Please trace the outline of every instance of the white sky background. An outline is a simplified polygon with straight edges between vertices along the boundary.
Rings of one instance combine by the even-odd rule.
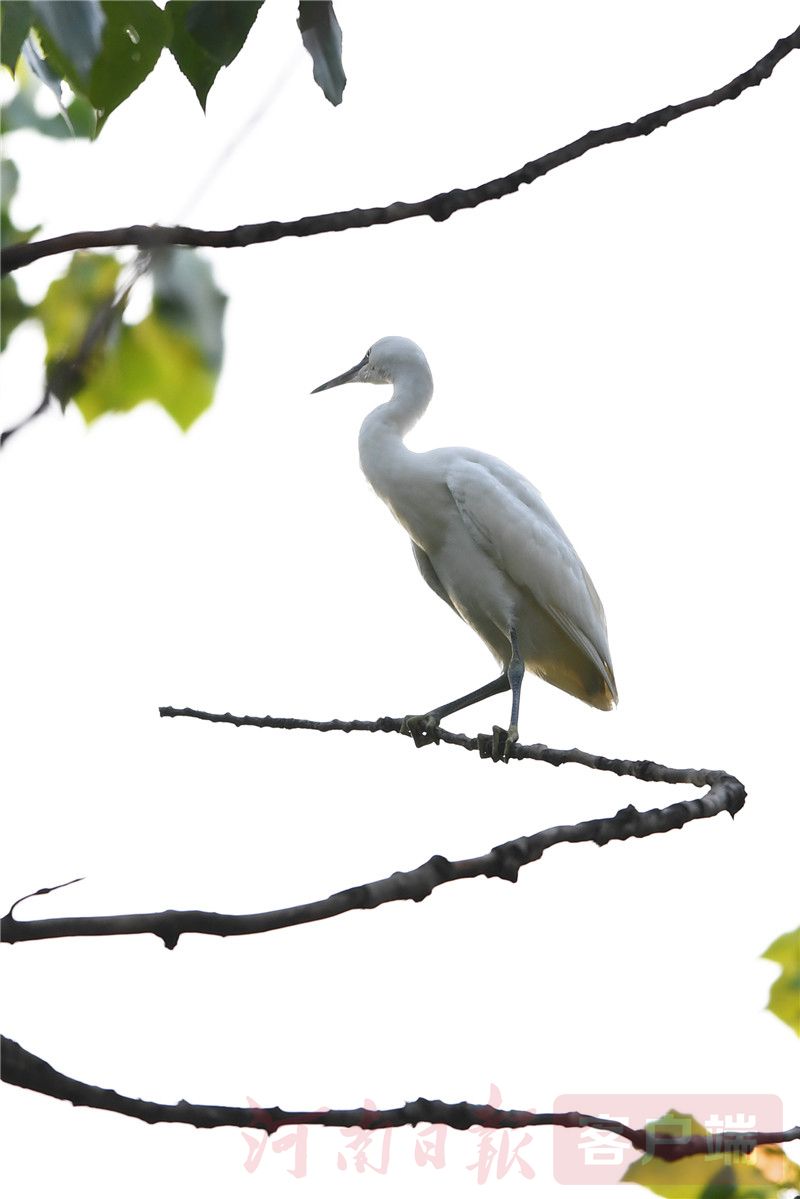
[[[436,225],[429,220],[210,254],[229,300],[224,371],[214,406],[185,437],[154,404],[86,428],[77,410],[46,416],[11,442],[0,458],[4,875],[2,902],[83,874],[86,882],[23,906],[20,917],[194,908],[244,913],[286,906],[416,866],[434,853],[468,857],[514,836],[695,793],[530,763],[499,767],[446,747],[417,752],[407,739],[262,731],[158,719],[158,704],[329,719],[419,712],[493,678],[490,654],[417,577],[407,539],[360,475],[355,439],[364,413],[386,393],[357,387],[309,398],[312,387],[351,366],[378,337],[395,332],[419,340],[431,362],[437,393],[410,445],[472,444],[507,459],[538,485],[587,564],[605,604],[621,701],[614,714],[599,713],[529,677],[522,693],[521,740],[731,771],[750,792],[745,811],[635,843],[556,847],[511,885],[485,879],[444,887],[421,905],[397,904],[271,935],[228,939],[185,937],[171,954],[154,937],[79,939],[5,947],[4,1031],[67,1075],[151,1100],[310,1107],[400,1104],[419,1095],[485,1103],[495,1083],[503,1105],[551,1110],[563,1092],[778,1094],[789,1126],[797,1117],[797,1041],[763,1006],[777,969],[758,955],[796,921],[796,640],[797,152],[800,56],[792,54],[760,88],[642,139],[594,151],[515,195]],[[169,56],[92,144],[67,145],[16,133],[7,148],[23,170],[15,221],[47,233],[176,219],[205,170],[288,64],[296,65],[277,101],[186,220],[206,228],[412,199],[497,176],[584,133],[711,90],[751,65],[797,24],[796,2],[551,3],[366,5],[337,0],[349,83],[340,109],[323,100],[299,44],[293,3],[265,4],[244,51],[212,90],[206,118]],[[477,1136],[449,1132],[445,1170],[414,1166],[414,1131],[394,1132],[388,1175],[357,1174],[341,1132],[310,1131],[306,1180],[290,1177],[291,1154],[267,1153],[250,1174],[241,1132],[146,1125],[6,1087],[2,1103],[16,1196],[262,1195],[447,1193],[476,1187]],[[3,363],[3,427],[37,405],[44,347],[34,329],[18,330]],[[522,1152],[537,1174],[486,1183],[504,1194],[554,1194],[550,1130],[539,1130]],[[503,696],[447,722],[471,734],[509,718]],[[20,286],[33,298],[67,265],[65,256],[20,271]]]

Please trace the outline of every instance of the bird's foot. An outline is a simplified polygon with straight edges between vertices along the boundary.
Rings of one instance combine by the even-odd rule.
[[[478,734],[477,740],[480,757],[489,758],[495,762],[503,761],[507,763],[514,754],[513,748],[519,739],[518,728],[513,725],[507,730],[499,726],[493,726],[492,734]]]
[[[412,737],[417,748],[433,743],[438,744],[440,740],[439,723],[436,717],[432,714],[424,714],[420,715],[408,715],[402,720],[401,733]]]

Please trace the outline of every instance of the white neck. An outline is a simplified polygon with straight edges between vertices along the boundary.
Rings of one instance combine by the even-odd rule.
[[[362,469],[378,494],[386,495],[381,484],[397,458],[411,453],[403,446],[403,439],[424,413],[433,394],[433,379],[425,360],[403,370],[403,376],[395,381],[391,399],[378,407],[366,417],[361,427],[359,438],[359,450]]]

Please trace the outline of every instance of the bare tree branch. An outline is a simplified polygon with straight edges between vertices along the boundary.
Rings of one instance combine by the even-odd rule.
[[[684,783],[709,788],[705,795],[641,813],[632,804],[612,816],[554,827],[498,845],[483,855],[453,862],[438,853],[414,870],[394,872],[390,877],[346,889],[324,899],[269,912],[238,915],[195,910],[17,921],[13,909],[0,921],[0,940],[8,943],[78,936],[105,936],[153,933],[171,950],[185,932],[219,936],[251,935],[328,919],[350,911],[373,909],[386,903],[404,900],[423,901],[438,887],[450,882],[482,876],[516,882],[521,868],[540,859],[546,850],[557,844],[591,842],[601,847],[612,841],[640,838],[677,829],[694,820],[712,818],[727,810],[733,818],[744,805],[746,793],[740,781],[722,771],[670,768],[648,761],[628,761],[604,758],[576,750],[555,750],[542,745],[516,745],[516,757],[542,761],[557,766],[568,762],[652,782]],[[323,731],[400,732],[401,720],[387,717],[377,721],[324,722],[272,717],[243,717],[161,708],[162,716],[188,715],[215,721],[288,729],[302,728]],[[442,741],[470,750],[478,749],[477,739],[439,729]]]
[[[0,433],[0,450],[9,439],[44,413],[49,408],[52,397],[52,393],[49,383],[45,381],[43,397],[37,407],[19,422]]]
[[[670,1162],[699,1154],[746,1153],[761,1145],[785,1143],[800,1139],[800,1126],[777,1132],[725,1132],[711,1135],[675,1136],[645,1128],[633,1129],[623,1123],[577,1112],[539,1113],[460,1102],[455,1104],[421,1098],[394,1109],[376,1110],[363,1108],[287,1112],[279,1107],[260,1108],[194,1104],[184,1101],[171,1105],[130,1098],[111,1090],[83,1083],[61,1073],[11,1039],[2,1036],[2,1080],[8,1083],[81,1106],[115,1112],[150,1123],[190,1124],[197,1128],[235,1127],[261,1130],[270,1135],[282,1127],[302,1125],[377,1130],[428,1122],[464,1131],[475,1126],[502,1128],[557,1126],[567,1128],[592,1128],[611,1132],[628,1140],[637,1149]]]
[[[469,189],[456,189],[413,203],[396,202],[388,206],[314,215],[287,222],[272,221],[217,231],[201,230],[189,227],[149,227],[140,225],[99,231],[78,232],[8,247],[3,254],[2,271],[10,272],[41,258],[78,249],[135,245],[144,248],[165,245],[199,246],[230,248],[273,242],[286,237],[300,237],[387,224],[427,215],[437,222],[447,220],[453,213],[504,197],[594,148],[649,134],[684,115],[734,99],[747,89],[759,85],[790,52],[800,47],[800,30],[799,26],[793,33],[777,42],[773,49],[748,70],[709,94],[649,113],[635,121],[589,132],[572,143],[532,161],[506,176]]]
[[[648,760],[611,759],[575,748],[567,750],[551,748],[541,743],[527,744],[518,743],[509,747],[510,758],[541,761],[556,767],[566,764],[574,764],[643,781],[711,787],[726,781],[735,785],[741,800],[731,814],[735,815],[743,805],[746,793],[741,783],[731,775],[719,770],[668,767]],[[408,736],[403,718],[385,716],[373,721],[359,720],[343,720],[316,721],[304,718],[263,716],[236,716],[229,713],[214,713],[188,708],[161,706],[158,713],[163,717],[187,717],[211,722],[270,729],[352,732],[396,733]],[[480,737],[471,737],[438,727],[430,740],[420,741],[419,746],[440,741],[470,751],[478,751],[482,757],[489,757],[487,741]]]

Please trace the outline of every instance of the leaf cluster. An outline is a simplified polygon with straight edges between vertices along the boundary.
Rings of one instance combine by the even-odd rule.
[[[152,71],[164,50],[171,54],[205,110],[208,95],[221,69],[230,65],[242,49],[261,8],[262,0],[169,0],[163,10],[151,0],[5,0],[0,17],[0,61],[14,74],[21,57],[61,103],[63,83],[92,107],[98,133],[110,114],[138,88]],[[346,80],[341,61],[342,33],[329,0],[300,0],[297,23],[313,64],[314,77],[331,104],[340,104]]]
[[[0,352],[4,351],[13,332],[25,319],[40,320],[47,344],[46,372],[48,392],[64,407],[72,399],[88,422],[109,411],[127,411],[145,399],[159,402],[184,430],[210,405],[223,357],[223,321],[226,299],[214,282],[210,265],[190,250],[166,248],[140,258],[127,283],[121,281],[122,265],[114,255],[74,254],[64,275],[52,282],[40,303],[30,304],[20,296],[14,276],[7,273],[0,282]],[[0,240],[3,247],[28,241],[40,227],[18,228],[9,210],[19,184],[19,172],[13,160],[4,159],[1,168]],[[133,284],[147,265],[152,271],[153,295],[150,313],[136,324],[126,324],[123,318]],[[39,122],[29,86],[22,86],[11,106],[20,118],[17,128],[30,127],[26,113]],[[67,128],[59,116],[44,132]]]
[[[214,283],[209,265],[186,250],[163,250],[137,258],[130,280],[122,281],[122,266],[113,256],[76,254],[63,277],[54,281],[38,305],[24,301],[11,274],[3,275],[0,317],[0,353],[12,334],[25,319],[40,320],[47,343],[47,385],[40,413],[54,395],[64,407],[72,399],[89,422],[108,411],[126,411],[146,399],[157,400],[184,430],[210,404],[223,356],[222,323],[226,300]],[[151,0],[6,0],[0,9],[0,59],[19,83],[15,95],[0,111],[0,124],[5,135],[25,128],[55,138],[96,138],[111,113],[150,75],[164,50],[171,54],[204,108],[218,73],[239,55],[261,8],[262,0],[170,0],[162,10]],[[330,0],[300,0],[297,24],[313,63],[314,77],[331,104],[340,104],[346,82],[341,59],[342,35]],[[40,230],[15,226],[10,211],[20,177],[14,162],[2,163],[2,247],[25,243]],[[132,285],[147,267],[153,270],[152,310],[136,325],[122,320]],[[43,116],[36,107],[38,86],[50,89],[61,115]]]
[[[775,1199],[788,1188],[800,1186],[800,1166],[793,1162],[778,1145],[757,1145],[748,1153],[724,1152],[667,1161],[648,1150],[628,1168],[621,1181],[638,1184],[667,1199]],[[707,1130],[691,1115],[672,1110],[646,1126],[649,1149],[677,1137],[679,1142],[695,1135],[708,1136]]]
[[[762,955],[766,959],[777,963],[781,968],[781,972],[772,985],[767,1009],[788,1025],[796,1035],[800,1036],[800,927],[794,930],[779,936]]]
[[[145,400],[157,401],[184,431],[210,405],[222,360],[222,324],[226,298],[215,285],[209,264],[189,250],[168,248],[154,252],[152,261],[153,295],[150,312],[136,324],[124,323],[123,316],[131,288],[120,284],[121,267],[115,256],[77,253],[64,276],[54,281],[35,311],[42,323],[47,343],[47,384],[63,407],[72,399],[88,423],[108,412],[126,412]]]

